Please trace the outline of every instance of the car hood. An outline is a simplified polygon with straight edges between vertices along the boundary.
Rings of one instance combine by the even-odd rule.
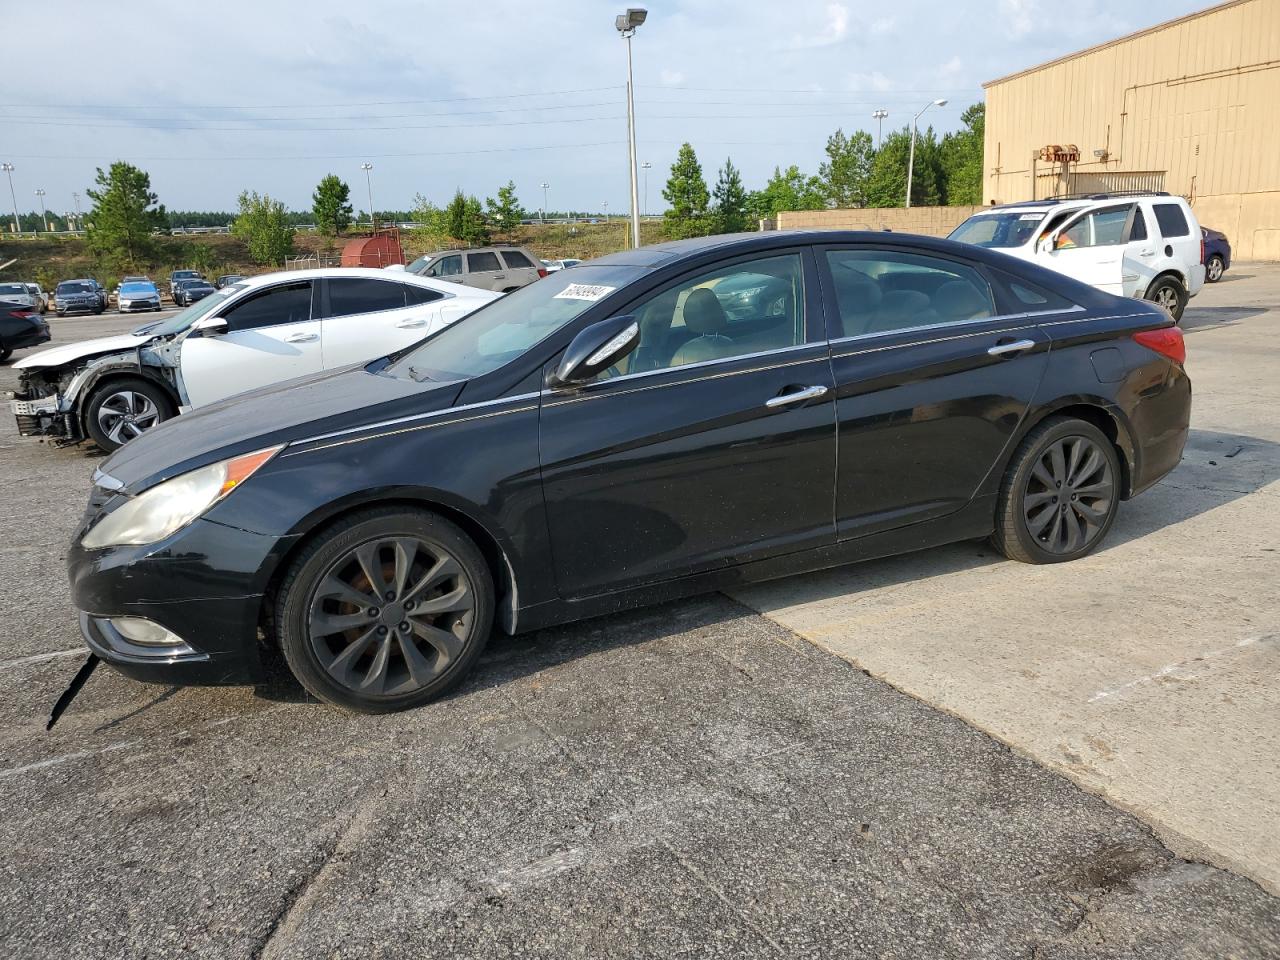
[[[363,365],[353,365],[274,385],[228,398],[165,422],[124,445],[101,464],[101,471],[121,483],[132,494],[163,480],[219,460],[260,449],[393,418],[452,407],[463,386],[463,382],[428,384],[369,373]]]
[[[135,349],[147,343],[149,338],[126,334],[117,336],[94,339],[52,348],[35,353],[13,364],[17,369],[49,368],[61,366],[94,356]]]

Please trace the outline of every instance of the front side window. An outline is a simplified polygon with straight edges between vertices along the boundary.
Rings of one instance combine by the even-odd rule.
[[[636,316],[641,332],[639,345],[610,372],[614,376],[741,356],[798,345],[804,343],[804,293],[801,255],[791,253],[722,266],[671,286],[628,309]],[[574,277],[591,268],[583,267],[570,272]]]
[[[1172,238],[1189,236],[1191,232],[1188,222],[1180,205],[1175,203],[1157,203],[1152,206],[1162,238]]]
[[[440,259],[431,264],[424,275],[432,277],[448,277],[462,275],[462,259],[460,255],[452,255]]]
[[[502,269],[496,253],[490,252],[468,253],[468,271],[474,273],[478,272],[497,271]]]
[[[1132,204],[1095,210],[1075,221],[1058,235],[1055,248],[1060,250],[1067,249],[1121,244],[1125,242],[1126,229]]]
[[[311,315],[312,285],[310,281],[301,281],[271,288],[251,297],[229,310],[224,316],[232,332],[272,326],[310,321]]]
[[[921,254],[886,250],[833,250],[826,254],[832,275],[841,329],[832,331],[832,338],[861,336],[991,317],[996,315],[990,286],[980,273],[965,264]]]
[[[329,300],[329,316],[334,318],[404,308],[406,304],[403,285],[397,283],[364,277],[332,278],[328,280]]]

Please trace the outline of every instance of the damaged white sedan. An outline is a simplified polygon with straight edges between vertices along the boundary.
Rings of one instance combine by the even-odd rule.
[[[16,363],[20,380],[11,403],[21,435],[50,437],[62,444],[89,439],[108,452],[176,414],[269,384],[388,355],[405,348],[500,296],[491,292],[409,274],[392,274],[372,268],[336,268],[275,273],[239,281],[196,303],[169,319],[141,326],[130,334],[87,341],[40,351]]]

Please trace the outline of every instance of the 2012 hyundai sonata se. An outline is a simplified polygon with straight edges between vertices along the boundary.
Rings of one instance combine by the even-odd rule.
[[[1045,564],[1082,557],[1102,544],[1122,501],[1148,488],[1178,463],[1187,436],[1190,401],[1182,335],[1165,312],[980,248],[898,234],[782,232],[670,243],[617,254],[549,276],[488,306],[395,356],[243,395],[164,424],[123,447],[102,465],[68,559],[74,599],[89,649],[127,676],[166,683],[247,683],[258,679],[272,647],[313,695],[351,709],[379,713],[423,704],[467,673],[494,628],[515,633],[684,594],[987,535],[1011,559]]]

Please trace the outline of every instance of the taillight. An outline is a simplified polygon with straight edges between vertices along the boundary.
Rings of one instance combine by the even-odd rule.
[[[1200,243],[1200,262],[1202,265],[1206,263],[1206,242],[1203,234]]]
[[[37,313],[31,311],[21,310],[10,310],[10,316],[22,319],[32,319],[38,317]]]
[[[1132,340],[1168,358],[1181,365],[1185,362],[1186,353],[1185,342],[1181,329],[1176,326],[1140,332],[1132,335]]]
[[[537,270],[539,278],[545,278],[548,274],[548,270],[540,267]]]

